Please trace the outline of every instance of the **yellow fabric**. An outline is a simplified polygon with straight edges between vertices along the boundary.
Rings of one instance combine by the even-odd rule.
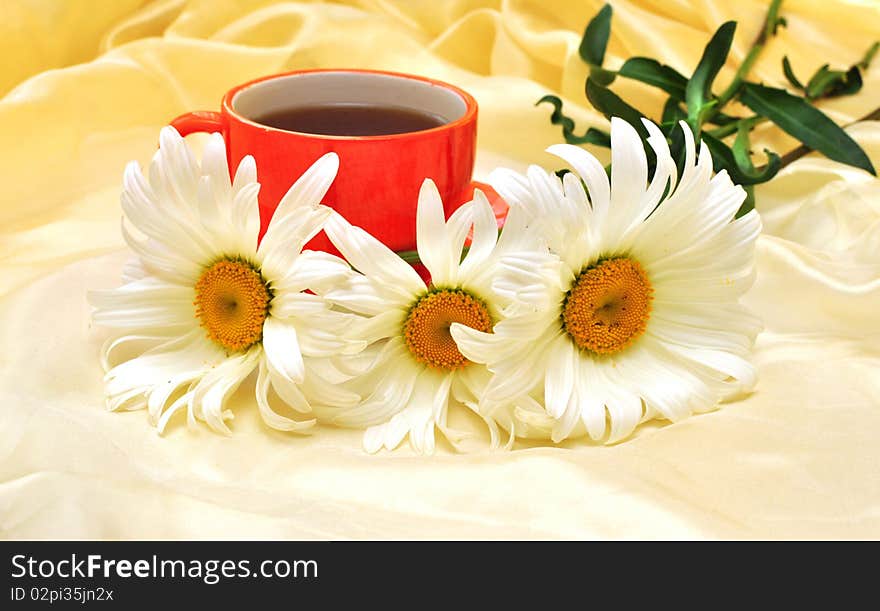
[[[880,180],[819,157],[805,157],[756,192],[766,228],[758,244],[759,278],[746,300],[767,322],[755,351],[760,377],[756,391],[745,399],[675,425],[653,424],[641,428],[632,440],[609,448],[575,440],[556,448],[519,444],[513,452],[454,454],[444,444],[433,458],[414,457],[408,448],[371,457],[361,452],[359,432],[323,428],[310,438],[274,432],[261,425],[247,385],[237,394],[235,436],[228,438],[176,426],[162,439],[149,427],[144,412],[113,414],[103,410],[98,347],[106,332],[89,326],[86,289],[117,286],[125,253],[119,234],[121,172],[129,158],[146,162],[155,149],[160,126],[187,109],[215,109],[225,89],[260,75],[298,68],[365,67],[414,72],[450,81],[472,92],[480,103],[478,177],[500,163],[522,170],[529,161],[554,165],[542,150],[561,136],[535,101],[548,91],[563,95],[580,126],[605,123],[583,100],[584,67],[576,55],[581,30],[601,2],[560,0],[364,0],[347,4],[224,0],[111,1],[5,2],[0,21],[0,94],[0,213],[0,533],[3,537],[480,538],[511,537],[646,538],[880,537]],[[620,0],[616,7],[608,60],[612,68],[631,55],[655,56],[687,74],[711,32],[725,19],[741,19],[731,59],[719,78],[728,81],[761,24],[764,2],[710,0]],[[771,41],[752,75],[779,85],[782,54],[804,75],[826,62],[843,67],[855,62],[880,31],[880,12],[873,1],[786,0],[783,11],[790,25]],[[880,61],[867,73],[862,94],[822,104],[839,122],[850,122],[878,105]],[[880,167],[880,123],[862,123],[849,130]],[[655,91],[628,81],[614,87],[656,115],[663,99]],[[780,151],[792,141],[768,127],[761,133]]]

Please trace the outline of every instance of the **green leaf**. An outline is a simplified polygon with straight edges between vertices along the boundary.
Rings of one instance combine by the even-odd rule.
[[[751,160],[750,141],[750,133],[754,126],[763,121],[764,117],[757,116],[742,120],[737,124],[737,135],[732,150],[738,168],[744,168],[752,174],[755,170]],[[755,208],[755,200],[754,185],[742,185],[747,195],[734,217],[740,218]],[[781,159],[769,150],[765,149],[768,160],[767,169],[776,164],[774,175],[781,169]]]
[[[752,83],[745,83],[739,100],[756,113],[767,117],[784,131],[812,149],[819,151],[829,158],[864,170],[876,176],[876,171],[861,147],[840,127],[824,114],[806,101],[783,90]]]
[[[861,61],[856,65],[859,67],[866,70],[869,66],[877,52],[880,47],[880,40],[872,44]]]
[[[669,137],[670,152],[676,164],[678,179],[682,177],[685,165],[687,150],[685,143],[684,131],[680,127],[673,129]]]
[[[801,90],[805,89],[803,85],[799,80],[794,73],[787,56],[784,56],[782,62],[783,71],[785,76],[791,85],[796,88]]]
[[[781,158],[771,151],[765,149],[768,159],[767,165],[762,168],[755,169],[748,157],[748,150],[741,150],[736,154],[722,141],[705,132],[701,136],[712,154],[714,170],[719,171],[726,169],[732,180],[736,183],[742,185],[750,185],[765,182],[774,177],[781,168]]]
[[[807,98],[813,100],[821,98],[829,98],[855,94],[861,89],[863,84],[859,67],[855,65],[845,72],[841,71],[829,70],[827,64],[819,68],[805,88]]]
[[[591,104],[610,120],[615,115],[631,124],[645,139],[649,134],[640,119],[645,115],[631,106],[609,89],[594,82],[592,78],[588,78],[585,87],[586,95]]]
[[[695,134],[699,134],[704,114],[710,107],[711,88],[715,78],[726,60],[733,38],[737,22],[729,21],[721,25],[705,48],[702,56],[692,76],[687,84],[685,97],[688,110],[688,120]]]
[[[610,147],[610,135],[604,131],[590,127],[583,135],[579,136],[574,133],[575,125],[574,120],[563,114],[562,109],[563,103],[560,98],[552,95],[546,95],[536,102],[536,106],[546,103],[552,104],[554,108],[550,118],[552,124],[562,126],[564,140],[570,144],[593,144],[606,147]]]
[[[807,98],[814,99],[821,97],[826,89],[830,89],[834,82],[843,76],[843,72],[829,70],[829,64],[825,64],[816,71],[810,79],[805,88]]]
[[[612,12],[611,6],[606,3],[588,24],[585,29],[583,37],[579,47],[579,53],[582,59],[589,64],[595,66],[601,66],[603,62],[610,33]]]
[[[596,66],[590,66],[590,77],[599,84],[606,87],[611,84],[615,79],[618,73]]]
[[[618,71],[618,75],[640,81],[661,89],[680,101],[685,101],[685,91],[688,81],[686,77],[674,69],[653,59],[642,57],[635,57],[627,60]]]
[[[732,150],[733,155],[737,166],[751,172],[754,171],[754,166],[751,160],[750,139],[749,135],[753,122],[749,121],[745,121],[737,125],[737,135]]]
[[[675,98],[670,96],[665,103],[662,114],[661,123],[662,127],[677,128],[679,121],[687,119],[687,114],[682,108],[680,102]]]
[[[662,115],[662,121],[660,126],[669,143],[671,154],[676,163],[680,177],[684,167],[685,155],[686,151],[684,141],[683,132],[679,124],[680,121],[688,119],[685,110],[683,110],[679,101],[670,96],[665,103]]]
[[[644,114],[624,101],[612,91],[594,82],[592,78],[588,78],[585,85],[586,96],[595,109],[603,113],[609,120],[615,116],[624,120],[634,127],[643,140],[643,145],[645,145],[648,137],[648,132],[641,120]],[[649,166],[653,167],[656,161],[656,156],[650,146],[645,146],[646,153],[648,160]]]
[[[636,128],[639,133],[647,137],[648,132],[642,124],[642,113],[625,102],[615,93],[609,89],[597,83],[589,77],[585,88],[588,99],[595,109],[602,113],[606,118],[619,117]]]
[[[861,90],[863,83],[860,70],[858,66],[853,66],[844,74],[842,78],[835,82],[833,87],[829,90],[825,92],[824,97],[828,98],[833,97],[837,97],[854,94]]]
[[[829,64],[825,64],[816,70],[808,82],[805,88],[806,97],[813,99],[819,97],[825,87],[831,83],[836,78],[833,72],[829,70]]]

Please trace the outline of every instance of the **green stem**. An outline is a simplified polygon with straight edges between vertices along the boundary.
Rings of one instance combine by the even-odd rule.
[[[764,47],[766,42],[774,33],[779,21],[778,15],[782,0],[772,0],[767,15],[764,26],[753,43],[751,48],[736,73],[731,83],[718,97],[718,102],[713,113],[720,110],[738,93],[740,88],[747,77],[751,69]]]
[[[400,251],[396,253],[399,257],[408,263],[411,264],[421,263],[420,258],[416,250],[409,250],[407,251]]]
[[[748,117],[711,130],[703,130],[711,135],[719,139],[721,139],[737,132],[740,125],[744,122],[751,122],[750,129],[756,125],[764,122],[768,120],[766,117],[752,116],[753,117]]]
[[[417,250],[409,250],[405,251],[397,251],[396,254],[402,259],[409,264],[413,265],[421,263],[421,259],[420,258]],[[465,245],[462,250],[462,260],[468,252],[470,247]]]
[[[417,250],[408,250],[406,251],[396,251],[395,253],[406,262],[412,265],[422,263]],[[462,247],[461,257],[462,261],[469,251],[470,247],[468,244]],[[499,238],[503,230],[499,228],[498,233]],[[610,163],[608,167],[610,168]]]

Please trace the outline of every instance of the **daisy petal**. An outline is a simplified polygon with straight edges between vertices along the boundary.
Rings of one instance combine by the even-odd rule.
[[[467,254],[462,262],[458,271],[458,280],[463,283],[467,283],[482,267],[486,266],[487,260],[494,250],[498,240],[498,230],[496,218],[491,206],[482,191],[475,189],[473,202],[470,204],[473,218],[473,238]]]
[[[297,421],[281,415],[274,411],[269,403],[268,394],[271,383],[271,378],[265,363],[261,361],[258,370],[258,375],[255,389],[257,402],[262,419],[271,428],[284,431],[303,431],[309,429],[316,423],[315,419],[304,421]]]
[[[452,261],[442,200],[436,186],[432,180],[426,179],[421,186],[418,199],[416,223],[417,247],[420,259],[437,283],[445,284],[449,281],[453,266],[457,266],[458,260]]]
[[[574,387],[574,363],[576,355],[571,342],[566,338],[559,337],[549,348],[547,367],[547,374],[545,380],[545,405],[548,412],[553,418],[560,418],[567,409]]]
[[[339,168],[339,156],[335,153],[331,152],[324,155],[313,163],[290,188],[281,200],[276,210],[276,214],[283,218],[292,210],[302,206],[315,207],[320,204],[327,191],[335,179]]]
[[[605,241],[604,246],[614,243],[621,238],[623,233],[638,216],[638,207],[644,196],[647,184],[647,161],[641,138],[632,125],[614,116],[611,121],[612,156],[611,195],[609,218],[610,223],[603,235]]]
[[[283,278],[275,281],[274,286],[285,292],[292,292],[297,293],[301,291],[310,290],[320,294],[337,287],[352,275],[352,271],[348,263],[339,257],[325,252],[306,250],[299,254],[295,259],[291,267]]]
[[[253,156],[249,155],[245,155],[241,160],[235,174],[232,188],[234,193],[239,191],[248,184],[257,182],[257,175],[256,164]]]
[[[226,147],[223,137],[218,133],[213,133],[209,137],[202,154],[201,169],[202,178],[209,177],[213,183],[219,197],[216,203],[222,206],[228,204],[231,199],[232,192],[229,171],[226,154]]]
[[[193,392],[192,403],[198,406],[202,417],[211,428],[217,432],[228,435],[232,433],[224,421],[232,418],[232,413],[225,409],[225,403],[232,394],[257,366],[262,352],[259,348],[254,348],[246,353],[229,357],[207,372],[194,388]]]
[[[324,206],[313,207],[301,207],[289,211],[286,217],[278,217],[278,212],[272,219],[279,219],[271,228],[271,236],[268,230],[257,250],[257,258],[260,262],[262,274],[273,284],[282,281],[291,272],[295,261],[305,244],[320,232],[331,213],[330,209]]]
[[[272,368],[288,381],[298,383],[303,381],[305,373],[303,359],[298,340],[296,330],[293,325],[287,324],[274,317],[270,316],[265,320],[263,328],[263,345],[267,359]]]
[[[580,421],[580,411],[576,393],[572,393],[569,399],[569,402],[562,415],[554,423],[550,437],[554,443],[558,443],[564,440],[570,436],[577,425]]]
[[[334,211],[325,225],[325,231],[331,241],[351,265],[362,274],[383,285],[387,289],[408,299],[424,291],[426,286],[414,269],[383,244],[362,229],[351,225]]]
[[[574,172],[583,180],[589,193],[592,210],[592,220],[594,231],[602,231],[607,217],[611,199],[611,191],[608,176],[602,164],[592,155],[580,147],[568,144],[557,144],[546,148],[548,152],[561,158],[569,164]]]
[[[578,386],[578,397],[580,401],[580,414],[588,435],[595,441],[601,440],[605,436],[606,428],[606,409],[605,405],[607,393],[607,383],[601,375],[593,360],[594,359],[582,359],[578,362],[580,375],[575,379]]]

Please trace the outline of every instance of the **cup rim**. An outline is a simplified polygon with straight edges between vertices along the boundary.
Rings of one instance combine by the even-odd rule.
[[[280,134],[290,134],[328,141],[347,141],[366,140],[371,141],[394,140],[402,140],[419,137],[459,127],[474,121],[477,113],[477,103],[473,96],[462,89],[446,82],[431,78],[412,74],[381,70],[346,68],[320,68],[314,69],[296,70],[268,75],[242,83],[229,90],[223,97],[221,104],[222,111],[239,122],[270,132],[276,132]],[[317,134],[280,129],[251,120],[235,110],[232,105],[232,101],[238,93],[250,87],[272,80],[285,77],[316,73],[342,73],[383,75],[419,81],[443,88],[460,96],[465,104],[465,111],[461,117],[433,128],[410,132],[363,136],[352,136]]]

